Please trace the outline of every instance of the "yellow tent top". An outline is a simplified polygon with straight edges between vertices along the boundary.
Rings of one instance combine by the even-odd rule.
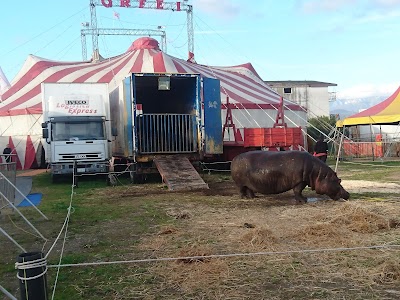
[[[378,124],[387,124],[396,123],[400,122],[400,86],[390,97],[383,101],[359,113],[353,115],[342,120],[337,121],[336,127],[351,126],[355,125]]]

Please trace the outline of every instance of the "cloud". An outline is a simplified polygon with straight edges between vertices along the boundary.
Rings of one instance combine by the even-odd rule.
[[[353,4],[357,2],[357,0],[305,0],[301,0],[298,5],[299,5],[300,9],[301,10],[306,13],[315,13],[323,11],[336,11],[342,8]]]
[[[248,33],[253,31],[247,30],[198,30],[194,32],[196,33],[194,34],[209,35],[213,35],[218,34],[216,35],[225,34],[229,34],[244,33]]]
[[[299,9],[304,12],[307,13],[334,12],[343,9],[347,9],[361,12],[366,15],[368,12],[375,13],[377,9],[382,12],[389,12],[393,9],[400,6],[400,0],[371,0],[367,2],[364,2],[360,0],[300,0],[297,4]]]
[[[398,83],[388,83],[386,84],[362,84],[351,87],[337,92],[337,98],[344,99],[350,99],[365,98],[379,96],[388,96],[395,92],[398,87]]]
[[[362,16],[354,21],[354,23],[362,24],[369,23],[384,21],[386,21],[390,19],[398,18],[400,15],[400,10],[396,11],[390,10],[391,11],[375,12]]]
[[[379,7],[387,7],[400,6],[400,0],[373,0],[374,4]]]
[[[198,9],[207,13],[208,13],[220,16],[218,17],[228,18],[232,18],[237,16],[242,12],[243,12],[242,8],[239,4],[229,0],[217,0],[219,1],[211,0],[193,0],[193,5],[197,11],[197,9]]]

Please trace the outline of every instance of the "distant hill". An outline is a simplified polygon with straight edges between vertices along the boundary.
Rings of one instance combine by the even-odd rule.
[[[340,118],[341,119],[345,118],[361,111],[369,108],[379,103],[386,99],[389,95],[385,96],[375,96],[362,98],[348,99],[338,99],[335,101],[330,103],[330,114],[339,114]]]
[[[330,114],[339,115],[339,119],[343,119],[348,117],[358,112],[342,109],[330,109]]]

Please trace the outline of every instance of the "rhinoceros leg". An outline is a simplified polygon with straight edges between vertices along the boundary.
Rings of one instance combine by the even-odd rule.
[[[302,195],[302,193],[303,189],[308,185],[304,182],[301,182],[293,188],[295,198],[298,203],[304,202],[305,203],[307,202],[307,198]]]
[[[246,186],[242,186],[241,188],[240,186],[240,190],[241,198],[254,198],[255,196],[254,192]]]

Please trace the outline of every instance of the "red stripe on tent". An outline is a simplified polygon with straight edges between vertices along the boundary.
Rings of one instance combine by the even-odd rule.
[[[229,95],[230,98],[235,100],[240,103],[235,104],[237,105],[246,104],[253,104],[257,105],[255,103],[239,95],[234,92],[227,86],[226,87],[221,85],[220,92],[226,95]],[[193,69],[195,68],[190,68],[190,66],[186,66],[186,68],[193,71],[193,73],[197,73],[201,74],[202,77],[208,77],[213,78],[215,77],[211,74],[207,74],[198,70]],[[219,77],[218,79],[222,82],[222,81]]]
[[[243,104],[239,103],[238,104],[230,103],[230,108],[233,109],[272,109],[277,110],[278,106],[276,103],[276,105],[272,104],[263,104],[247,103]],[[298,109],[298,105],[288,105],[284,106],[287,107],[293,110],[294,110]],[[221,104],[223,110],[227,108],[227,105],[225,104]]]
[[[30,136],[29,134],[27,137],[25,156],[24,169],[30,169],[36,159],[36,152]]]
[[[9,104],[2,107],[1,110],[9,110],[36,96],[40,94],[41,90],[41,84],[40,84],[35,87],[20,97],[10,103]],[[45,82],[57,82],[64,77],[76,71],[89,67],[88,65],[79,65],[81,66],[77,66],[60,70],[51,75],[44,80],[42,81]]]
[[[263,102],[271,102],[267,98],[272,99],[279,102],[280,96],[275,93],[276,92],[271,91],[265,86],[261,86],[261,89],[257,89],[245,82],[249,82],[249,78],[245,76],[240,74],[235,74],[244,79],[241,81],[230,76],[217,71],[214,68],[214,72],[218,78],[226,78],[226,83],[240,91],[250,96]],[[254,81],[251,82],[254,83]]]
[[[166,69],[164,61],[163,52],[159,52],[153,56],[153,60],[154,72],[165,73],[166,71]]]
[[[279,101],[279,100],[281,96],[274,91],[269,88],[268,88],[266,84],[261,84],[250,79],[248,77],[242,74],[230,71],[227,71],[228,74],[220,74],[222,73],[217,71],[213,71],[217,74],[217,78],[219,76],[224,76],[228,78],[229,78],[229,80],[234,82],[241,86],[245,86],[247,91],[248,90],[257,91],[257,92],[265,97],[271,98],[277,101]],[[233,74],[243,79],[243,81],[237,79],[232,77],[233,76],[229,76],[229,74]],[[249,84],[245,83],[251,81],[252,84],[257,86],[258,87],[253,87]],[[265,99],[259,97],[264,97],[262,96],[256,96],[261,100]]]
[[[251,63],[245,63],[245,64],[234,66],[231,67],[234,68],[238,68],[242,67],[247,69],[251,71],[254,74],[261,80],[263,80],[256,71]]]
[[[177,59],[172,59],[172,61],[175,67],[179,74],[180,73],[187,73],[185,69],[183,68],[181,64],[177,63],[179,62],[175,60]]]
[[[131,58],[131,55],[130,55],[125,59],[124,59],[120,64],[113,68],[97,81],[97,82],[104,83],[109,83],[115,76],[128,62]]]
[[[27,85],[35,78],[39,75],[45,70],[52,67],[58,66],[62,66],[66,65],[67,66],[75,64],[80,64],[83,62],[70,63],[72,62],[64,62],[44,61],[40,61],[36,63],[35,63],[17,82],[10,87],[2,96],[3,101],[5,100],[20,90]]]
[[[76,83],[80,83],[84,82],[94,75],[116,63],[124,58],[126,56],[119,58],[114,61],[114,60],[111,62],[107,61],[107,64],[103,64],[105,65],[101,67],[93,70],[79,77],[72,82]],[[130,55],[131,57],[131,54]]]
[[[226,95],[229,95],[232,99],[237,101],[236,105],[241,106],[245,106],[242,108],[246,108],[249,104],[254,106],[251,108],[263,108],[263,104],[258,104],[251,101],[233,92],[229,86],[221,86],[221,92]],[[278,103],[272,103],[261,96],[256,95],[250,91],[251,87],[247,89],[240,88],[239,86],[233,85],[236,89],[241,91],[245,94],[249,95],[254,98],[258,99],[263,102],[267,104],[266,108],[272,108],[276,109],[278,107]],[[186,68],[192,70],[196,70],[195,73],[199,73],[203,76],[208,77],[216,77],[211,73],[206,72],[208,71],[202,70],[198,70],[194,69],[200,65],[189,64],[185,62],[183,62]],[[296,111],[303,111],[302,107],[296,104],[289,104],[291,105],[286,105],[286,107]],[[276,95],[272,91],[272,95],[265,94],[267,98],[271,98]],[[226,82],[226,80],[222,80],[223,76],[222,75],[217,78],[222,82]],[[245,80],[249,80],[245,76],[244,77]],[[264,86],[264,90],[268,88]],[[216,71],[213,68],[212,71]],[[231,86],[233,84],[228,84]]]
[[[11,154],[17,154],[11,157],[12,162],[16,162],[16,168],[17,170],[21,170],[22,168],[22,166],[16,149],[11,136],[9,137],[9,141],[8,143],[10,147],[12,150]]]
[[[39,103],[29,108],[15,109],[10,110],[6,111],[0,111],[0,116],[8,116],[21,115],[25,115],[42,114],[42,103]]]
[[[40,94],[41,90],[41,85],[39,84],[22,96],[18,98],[14,101],[6,105],[1,108],[1,112],[7,111],[12,109],[12,108],[17,106],[34,97]]]
[[[144,51],[140,51],[139,54],[136,59],[130,71],[130,72],[134,73],[138,72],[138,73],[142,71],[143,61]]]
[[[233,99],[243,104],[246,103],[250,103],[254,104],[255,103],[251,101],[242,97],[235,93],[227,87],[223,87],[222,84],[220,89],[223,94],[227,95],[227,94]],[[204,77],[208,77],[213,78],[214,76],[205,76],[204,73],[199,72],[199,70],[196,70],[187,66],[185,66],[189,69],[195,72],[192,73],[199,73]],[[219,78],[222,83],[222,81],[219,77],[218,80]],[[240,105],[239,103],[238,105]]]
[[[43,82],[57,82],[64,77],[73,73],[74,72],[82,70],[86,68],[93,67],[93,64],[89,63],[84,63],[80,62],[76,63],[58,63],[56,64],[51,62],[50,67],[67,66],[66,68],[56,72],[46,78]],[[0,108],[1,111],[5,110],[9,110],[17,106],[26,101],[27,101],[40,94],[40,83],[39,86],[39,93],[32,93],[32,90],[36,90],[38,86],[34,87],[34,88],[18,98],[6,105]],[[20,80],[15,87],[21,86],[19,84],[25,84],[19,88],[23,88],[26,84],[27,86],[31,80],[37,76],[36,72],[43,72],[47,68],[41,68],[36,69],[32,68],[22,77],[25,80]],[[100,65],[108,62],[109,61],[105,61],[98,63]],[[35,75],[33,77],[31,74],[32,71]],[[74,67],[67,68],[70,66],[74,66]],[[49,63],[45,61],[44,63]],[[75,65],[80,65],[76,67]]]
[[[74,72],[79,71],[86,68],[93,66],[89,64],[87,65],[80,66],[69,68],[65,68],[67,69],[60,70],[51,75],[42,82],[57,82],[61,80],[63,78],[73,73]]]
[[[228,82],[228,80],[223,78],[222,74],[221,76],[218,76],[218,79],[222,82],[220,83],[224,83],[228,86],[222,86],[221,84],[221,92],[225,94],[230,96],[233,99],[241,103],[253,103],[253,102],[237,94],[231,90],[230,86],[248,95],[265,103],[274,104],[279,104],[277,103],[272,103],[261,96],[259,96],[253,93],[248,89],[245,89]],[[202,74],[204,74],[208,77],[212,78],[216,76],[209,71],[204,70],[204,68],[200,68],[200,66],[196,65],[196,67],[202,71]],[[188,67],[192,66],[192,64],[188,65],[185,66]]]
[[[265,85],[262,90],[257,90],[258,93],[265,95],[265,97],[256,94],[251,91],[257,91],[251,85],[247,83],[250,79],[247,77],[238,73],[234,73],[245,80],[241,81],[221,71],[216,69],[212,69],[212,73],[206,68],[202,66],[198,65],[198,68],[202,70],[206,73],[207,71],[213,77],[217,76],[220,80],[228,85],[232,86],[238,90],[242,92],[251,96],[252,97],[264,102],[269,102],[264,98],[267,97],[272,98],[279,102],[280,96],[271,91],[270,93],[266,93],[270,91]],[[251,82],[254,83],[253,79]]]
[[[30,107],[29,110],[31,113],[31,114],[40,109],[40,112],[42,112],[42,103],[40,103],[42,102],[38,103]]]
[[[260,88],[265,91],[267,87],[271,94],[276,95],[279,100],[281,96],[276,93],[276,92],[269,88],[267,84],[258,82],[253,80],[245,75],[242,74],[237,71],[231,70],[221,70],[217,68],[215,69],[221,72],[227,72],[227,73],[236,75],[246,80],[251,80],[252,83],[256,85]],[[261,77],[260,79],[262,80]]]

